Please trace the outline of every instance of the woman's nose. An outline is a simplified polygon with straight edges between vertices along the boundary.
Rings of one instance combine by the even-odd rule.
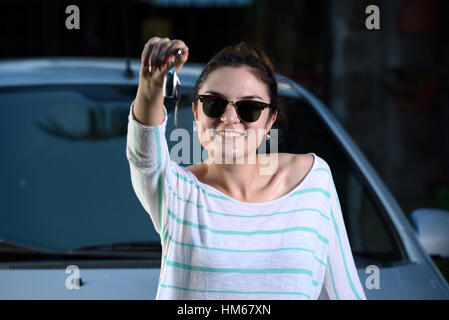
[[[221,121],[226,122],[233,123],[238,122],[240,121],[237,114],[236,110],[236,106],[231,102],[232,103],[228,103],[226,110],[220,118]]]

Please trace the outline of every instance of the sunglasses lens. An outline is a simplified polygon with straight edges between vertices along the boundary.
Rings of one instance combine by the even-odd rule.
[[[203,100],[202,103],[203,107],[203,111],[208,117],[217,118],[221,116],[225,111],[227,104],[227,102],[223,99],[219,97],[207,96],[203,96]]]
[[[258,120],[261,114],[262,109],[261,108],[257,103],[250,101],[239,101],[238,103],[237,101],[238,109],[238,114],[240,118],[244,121],[249,122],[254,122]]]
[[[217,118],[223,115],[228,105],[228,101],[223,98],[215,96],[209,95],[201,95],[200,100],[202,101],[203,111],[206,116],[213,118]],[[254,122],[258,120],[264,107],[259,104],[258,102],[249,100],[244,100],[236,102],[238,115],[241,120],[247,122]]]

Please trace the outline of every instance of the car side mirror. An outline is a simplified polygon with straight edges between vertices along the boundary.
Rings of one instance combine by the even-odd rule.
[[[421,208],[413,211],[410,216],[411,223],[415,230],[420,243],[429,255],[437,257],[445,258],[449,257],[449,211],[440,209],[426,208]]]

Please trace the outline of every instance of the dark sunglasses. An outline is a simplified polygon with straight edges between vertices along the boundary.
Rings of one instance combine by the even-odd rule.
[[[226,110],[228,104],[233,103],[236,107],[237,114],[240,120],[246,122],[254,122],[258,120],[260,116],[263,109],[272,106],[269,104],[257,101],[249,100],[231,101],[219,96],[209,95],[198,95],[199,100],[202,102],[203,108],[203,112],[209,117],[214,118],[218,118],[223,115]]]

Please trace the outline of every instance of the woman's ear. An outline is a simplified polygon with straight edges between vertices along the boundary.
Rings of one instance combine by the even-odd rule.
[[[267,124],[267,131],[269,131],[276,120],[277,118],[278,113],[277,108],[273,113],[271,117],[268,119]]]

